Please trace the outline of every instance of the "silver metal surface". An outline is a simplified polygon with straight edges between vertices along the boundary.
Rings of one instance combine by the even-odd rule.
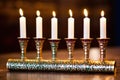
[[[49,39],[49,42],[51,46],[52,56],[52,60],[55,61],[57,56],[57,52],[58,46],[60,39]]]
[[[73,59],[73,53],[76,40],[76,38],[72,39],[65,38],[67,46],[68,54],[68,59],[71,60]]]
[[[29,38],[18,38],[20,46],[21,52],[21,60],[25,60],[26,58],[26,51]]]
[[[107,44],[110,38],[100,39],[102,38],[97,38],[99,44],[100,52],[100,61],[104,61],[106,58],[106,50]]]
[[[7,68],[10,70],[20,70],[35,71],[60,71],[75,72],[101,72],[105,73],[106,72],[110,72],[114,73],[115,67],[115,61],[105,61],[104,63],[100,61],[89,61],[87,62],[88,63],[84,62],[84,60],[71,60],[73,61],[65,60],[54,60],[56,61],[48,60],[40,60],[42,61],[35,60],[27,59],[24,61],[23,61],[20,59],[9,59],[7,63]]]
[[[36,46],[37,54],[36,60],[37,58],[37,60],[41,60],[42,58],[42,51],[43,45],[45,38],[34,38]]]
[[[85,56],[84,57],[85,61],[88,61],[89,59],[89,54],[90,46],[92,39],[92,38],[87,39],[81,38],[82,44],[83,44],[83,48]]]

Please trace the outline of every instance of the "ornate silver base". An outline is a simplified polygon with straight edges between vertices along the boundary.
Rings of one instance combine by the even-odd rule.
[[[48,60],[43,60],[39,61],[34,59],[33,60],[29,59],[27,59],[24,61],[23,61],[20,59],[9,59],[7,63],[7,68],[10,70],[20,70],[35,71],[60,71],[75,72],[100,72],[104,73],[109,72],[114,73],[115,69],[115,61],[103,61],[105,62],[97,61],[89,61],[87,62],[88,63],[84,62],[84,60],[71,60],[73,61],[65,60],[54,60],[56,61]]]

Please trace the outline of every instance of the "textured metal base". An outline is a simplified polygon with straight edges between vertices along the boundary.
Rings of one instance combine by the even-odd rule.
[[[40,61],[33,59],[27,59],[23,61],[24,60],[18,59],[9,59],[7,63],[7,65],[6,65],[9,70],[20,70],[35,71],[60,71],[75,72],[104,72],[102,73],[110,72],[114,73],[115,69],[115,61],[106,61],[102,62],[98,61],[91,61],[85,62],[82,60],[71,60],[73,61],[65,60],[58,60],[54,61],[50,60],[40,60]]]

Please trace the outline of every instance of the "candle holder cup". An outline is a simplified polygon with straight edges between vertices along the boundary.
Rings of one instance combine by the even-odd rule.
[[[89,59],[89,54],[90,46],[92,39],[92,38],[87,39],[81,38],[82,44],[83,44],[84,56],[84,57],[86,63]]]
[[[99,44],[100,50],[100,61],[103,62],[105,61],[106,55],[106,47],[108,42],[110,38],[103,38],[105,39],[101,38],[97,38]]]
[[[26,58],[26,51],[29,38],[22,38],[18,37],[19,42],[21,51],[21,60],[25,60]]]
[[[58,46],[60,39],[49,39],[49,42],[51,46],[52,54],[52,61],[55,61],[57,56],[57,52]]]
[[[42,52],[43,44],[45,40],[45,38],[34,38],[35,43],[36,45],[37,55],[36,59],[38,60],[42,60]]]
[[[76,38],[71,39],[67,38],[65,38],[65,39],[67,46],[68,54],[68,58],[70,61],[73,60],[73,55],[74,47],[76,40]]]

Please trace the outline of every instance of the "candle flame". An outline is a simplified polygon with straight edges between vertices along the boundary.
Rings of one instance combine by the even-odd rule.
[[[88,15],[88,13],[87,9],[84,9],[84,14],[87,18]]]
[[[69,9],[69,13],[72,18],[73,13],[72,15],[72,11],[73,10]]]
[[[56,15],[55,11],[52,12],[54,18]]]
[[[104,16],[104,11],[102,9],[101,14],[101,16]]]
[[[23,15],[23,11],[20,7],[19,12],[22,17]]]
[[[40,16],[40,11],[38,9],[36,12],[37,17],[38,16]]]

